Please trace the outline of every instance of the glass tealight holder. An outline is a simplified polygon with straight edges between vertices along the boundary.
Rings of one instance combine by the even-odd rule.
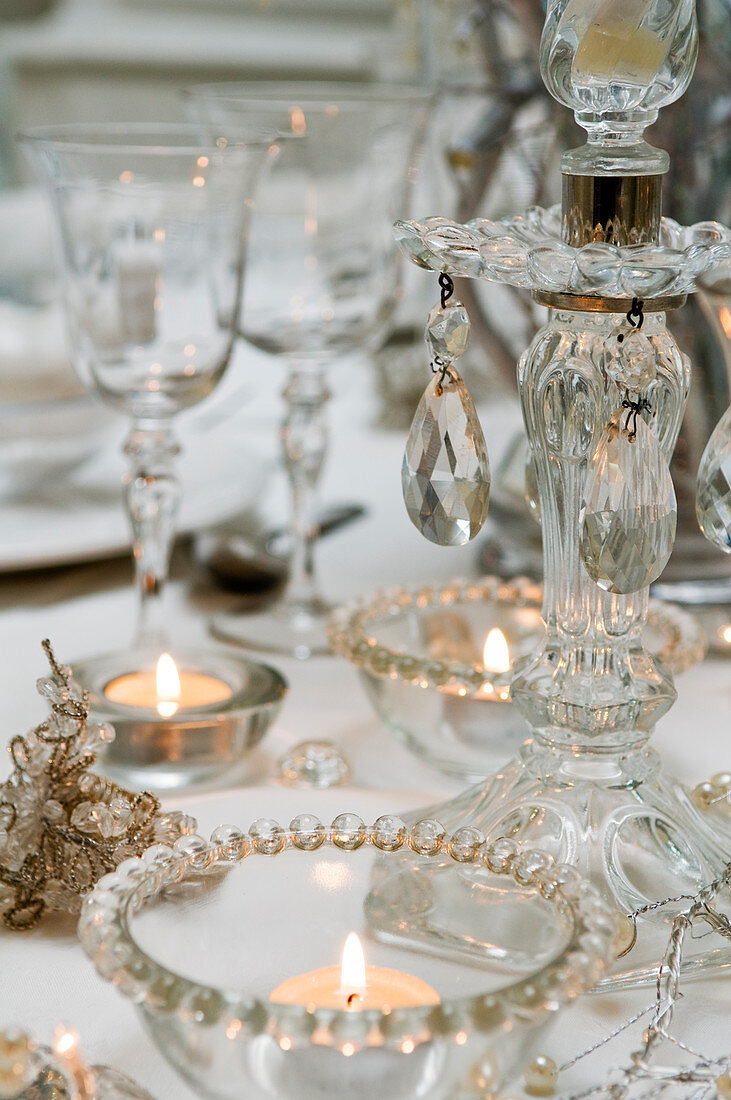
[[[13,1027],[0,1030],[0,1097],[9,1100],[117,1100],[153,1100],[149,1093],[124,1074],[109,1066],[88,1064],[84,1059],[79,1034],[60,1023],[54,1030],[52,1047],[41,1045],[29,1033]]]
[[[247,753],[258,744],[277,715],[288,688],[285,680],[276,670],[264,664],[245,661],[223,650],[176,650],[160,655],[155,648],[130,649],[126,666],[120,666],[118,655],[102,656],[79,665],[75,673],[88,692],[95,719],[112,723],[117,734],[102,756],[104,770],[129,785],[155,791],[211,782],[242,770]]]
[[[226,1100],[310,1100],[327,1097],[451,1100],[479,1100],[520,1067],[537,1030],[561,1005],[595,984],[616,949],[617,925],[594,888],[573,869],[554,865],[547,854],[503,841],[490,843],[468,826],[449,837],[437,821],[420,821],[409,830],[399,818],[386,815],[370,826],[355,814],[343,813],[328,826],[309,813],[298,816],[285,829],[269,818],[256,821],[247,832],[235,826],[219,826],[209,842],[198,836],[185,837],[172,848],[157,844],[101,880],[85,902],[79,926],[81,943],[102,976],[135,1003],[158,1048],[200,1096]],[[460,891],[463,927],[490,931],[490,945],[480,958],[411,949],[398,944],[393,932],[406,915],[434,932],[448,920],[445,900]],[[395,911],[382,902],[377,879],[415,858],[428,872]]]
[[[546,633],[542,616],[543,585],[523,576],[505,579],[487,575],[477,581],[456,580],[446,584],[409,589],[395,588],[371,594],[334,612],[329,624],[332,649],[357,667],[367,696],[387,728],[411,751],[446,774],[471,782],[480,781],[513,755],[530,733],[529,725],[511,703],[510,684],[514,671],[535,649]],[[674,673],[682,672],[704,657],[704,638],[693,617],[676,607],[653,599],[646,629],[647,646]]]

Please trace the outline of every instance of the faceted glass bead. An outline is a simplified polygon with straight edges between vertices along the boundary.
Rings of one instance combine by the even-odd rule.
[[[657,363],[655,350],[650,339],[641,332],[627,325],[607,339],[605,345],[605,371],[607,375],[624,388],[636,393],[642,391],[653,381],[657,374]]]
[[[433,307],[428,316],[425,332],[425,336],[432,355],[443,362],[450,362],[463,354],[469,341],[470,323],[467,311],[461,301],[449,302],[443,309],[439,303]]]
[[[350,768],[340,749],[333,742],[312,740],[302,742],[294,746],[280,761],[280,778],[288,785],[324,789],[341,784],[347,783],[350,777]]]
[[[592,457],[587,471],[581,517],[581,555],[589,576],[604,590],[624,594],[641,590],[660,576],[671,554],[675,536],[677,517],[676,498],[668,466],[661,452],[657,437],[640,416],[627,427],[625,410],[619,409],[608,424]]]
[[[700,528],[707,539],[726,553],[731,553],[731,405],[713,432],[704,451],[699,468],[697,479],[696,512]]]
[[[459,374],[452,368],[442,384],[438,373],[429,384],[420,401],[407,439],[402,470],[402,490],[408,514],[417,529],[430,541],[440,545],[464,545],[479,532],[486,518],[489,500],[490,476],[486,444],[473,401]]]

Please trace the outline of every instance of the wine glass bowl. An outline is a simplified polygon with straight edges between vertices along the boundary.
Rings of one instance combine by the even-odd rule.
[[[205,398],[219,380],[229,360],[234,338],[234,320],[243,272],[240,251],[246,209],[236,192],[251,187],[267,145],[207,148],[198,141],[189,127],[93,127],[79,125],[32,131],[22,135],[34,163],[50,185],[61,238],[65,299],[75,366],[85,385],[118,409],[140,420],[162,421]]]

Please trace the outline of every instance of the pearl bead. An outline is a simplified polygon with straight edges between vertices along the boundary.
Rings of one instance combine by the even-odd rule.
[[[711,783],[717,786],[725,788],[731,788],[731,772],[720,772],[711,777]]]
[[[707,809],[718,799],[723,796],[724,790],[712,782],[704,782],[696,786],[691,793],[691,797],[696,806],[702,810]]]
[[[494,1095],[498,1088],[500,1075],[497,1063],[492,1055],[487,1054],[473,1070],[470,1077],[470,1087],[481,1100],[485,1100]]]
[[[731,1069],[724,1071],[716,1080],[715,1083],[718,1096],[722,1098],[722,1100],[731,1100]]]
[[[530,1095],[545,1096],[552,1094],[555,1090],[558,1077],[558,1068],[554,1060],[545,1055],[537,1055],[528,1066],[525,1072],[525,1084],[526,1090]]]

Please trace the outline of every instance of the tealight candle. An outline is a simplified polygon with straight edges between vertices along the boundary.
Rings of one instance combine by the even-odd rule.
[[[511,662],[509,649],[506,637],[500,628],[494,627],[488,633],[483,650],[483,667],[486,674],[503,681],[506,674],[510,672]],[[509,700],[509,686],[503,682],[494,685],[487,679],[476,694],[475,698],[487,698],[502,702]]]
[[[155,710],[161,718],[169,718],[187,709],[214,704],[231,698],[233,693],[229,684],[215,676],[188,670],[179,670],[171,656],[165,652],[158,660],[155,671],[142,671],[130,673],[115,679],[106,685],[104,693],[110,701],[124,705]]]
[[[432,987],[417,977],[395,969],[372,966],[366,966],[362,946],[356,933],[349,933],[344,948],[341,966],[329,966],[287,979],[274,989],[270,996],[271,1002],[354,1011],[400,1007],[412,1007],[438,1004],[441,998]]]
[[[486,678],[477,690],[470,695],[471,700],[489,701],[499,703],[508,701],[510,696],[508,677],[511,667],[511,658],[508,643],[504,633],[499,627],[494,627],[488,632],[483,649],[483,667]],[[442,688],[443,694],[465,696],[469,694],[467,689],[463,686],[448,684]]]
[[[573,64],[574,78],[595,79],[610,78],[619,83],[646,85],[651,83],[661,66],[668,49],[670,39],[664,39],[641,23],[653,0],[605,0],[589,17],[589,21],[578,45]],[[562,20],[566,21],[567,9]],[[569,5],[575,11],[576,5]]]

